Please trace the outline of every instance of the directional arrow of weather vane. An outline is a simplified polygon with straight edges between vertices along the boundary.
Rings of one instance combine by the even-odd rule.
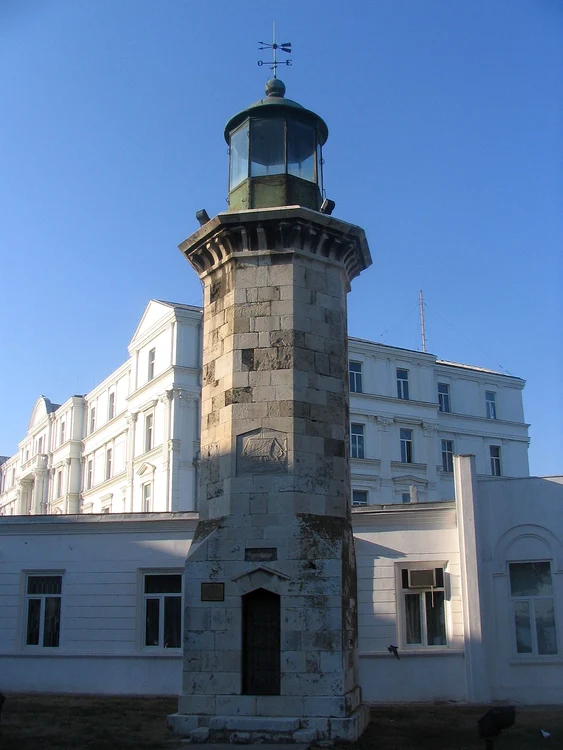
[[[292,66],[292,59],[277,61],[277,49],[290,55],[291,51],[291,42],[289,43],[276,44],[275,22],[273,28],[273,29],[273,42],[271,43],[259,42],[260,45],[259,50],[273,49],[273,61],[258,61],[258,66],[267,65],[270,67],[273,72],[273,77],[277,78],[277,67],[281,65]]]

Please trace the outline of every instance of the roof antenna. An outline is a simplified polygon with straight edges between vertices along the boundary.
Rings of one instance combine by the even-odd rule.
[[[258,60],[258,66],[268,65],[273,72],[273,78],[277,79],[277,68],[281,65],[292,66],[292,61],[291,59],[280,61],[277,60],[277,49],[289,54],[291,53],[291,43],[276,44],[276,25],[274,20],[273,25],[273,44],[263,42],[259,42],[260,45],[259,50],[273,49],[273,61],[266,61]]]
[[[422,349],[423,353],[427,353],[426,337],[425,332],[425,323],[424,310],[423,293],[421,289],[419,295],[420,316],[421,322],[421,329]]]

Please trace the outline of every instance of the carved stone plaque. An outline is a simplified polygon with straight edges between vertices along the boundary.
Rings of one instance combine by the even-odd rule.
[[[201,582],[201,601],[224,601],[224,583],[206,582]]]
[[[237,474],[272,473],[285,473],[287,469],[287,434],[277,430],[266,428],[260,428],[244,434],[237,436]]]

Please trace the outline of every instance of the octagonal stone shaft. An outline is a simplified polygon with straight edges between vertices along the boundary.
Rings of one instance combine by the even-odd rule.
[[[294,207],[218,215],[180,246],[204,283],[204,324],[201,451],[199,494],[200,521],[186,563],[184,677],[179,713],[207,726],[211,715],[297,716],[300,727],[314,727],[320,739],[354,738],[366,717],[360,703],[357,670],[357,615],[355,558],[350,516],[348,444],[349,421],[347,363],[346,296],[352,278],[371,262],[363,230],[307,209]],[[242,643],[245,597],[263,589],[278,598],[280,628],[277,682],[268,695],[250,694],[248,649]],[[211,602],[203,592],[208,583],[217,585],[218,598]]]

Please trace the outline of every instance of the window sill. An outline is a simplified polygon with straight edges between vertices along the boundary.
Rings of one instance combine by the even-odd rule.
[[[433,647],[423,647],[419,649],[408,649],[404,650],[398,649],[399,658],[407,657],[450,656],[464,656],[464,649],[455,648]],[[380,658],[395,658],[386,650],[382,651],[359,651],[359,657]]]
[[[66,651],[56,647],[26,647],[24,649],[11,652],[5,651],[0,651],[0,657],[5,658],[12,657],[16,658],[35,657],[76,658],[109,658],[122,659],[137,658],[179,659],[183,657],[183,652],[181,648],[175,649],[168,648],[162,649],[120,652]]]
[[[528,658],[514,658],[508,663],[512,666],[533,666],[554,665],[561,666],[563,663],[563,657],[555,655],[554,655],[544,657],[540,656],[532,656]]]

